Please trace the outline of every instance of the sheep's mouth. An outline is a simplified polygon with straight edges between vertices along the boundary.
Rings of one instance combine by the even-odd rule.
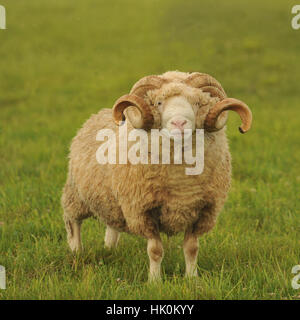
[[[166,128],[161,130],[161,133],[167,137],[167,138],[175,140],[178,139],[182,139],[187,140],[191,138],[195,130],[189,129],[185,129],[182,131],[178,129],[174,129],[170,131]]]
[[[181,136],[185,133],[182,131],[177,131],[177,130],[173,133],[171,130],[171,135],[177,136]]]

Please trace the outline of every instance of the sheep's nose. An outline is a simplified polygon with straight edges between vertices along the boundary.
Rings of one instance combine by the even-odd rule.
[[[185,120],[174,120],[176,121],[171,121],[171,124],[175,126],[182,131],[183,131],[184,127],[184,125],[188,122]]]

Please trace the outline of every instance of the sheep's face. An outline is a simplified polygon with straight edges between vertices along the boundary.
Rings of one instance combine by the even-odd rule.
[[[147,92],[146,101],[151,107],[152,111],[154,109],[158,111],[160,120],[160,125],[158,126],[162,129],[166,129],[173,134],[182,134],[185,129],[194,130],[201,127],[197,118],[199,118],[199,110],[207,105],[212,99],[207,92],[205,93],[198,89],[190,87],[185,84],[178,81],[173,81],[162,86],[161,88]],[[208,111],[207,107],[205,111]]]
[[[183,96],[175,96],[169,98],[165,100],[160,100],[156,102],[156,104],[161,116],[161,127],[168,130],[171,133],[177,134],[181,134],[186,129],[190,129],[195,130],[195,114],[194,109],[190,102]]]
[[[203,128],[203,121],[208,110],[207,106],[212,103],[215,104],[216,99],[210,97],[210,95],[196,88],[193,88],[179,81],[171,81],[173,82],[164,84],[161,88],[147,92],[146,101],[151,107],[152,111],[154,109],[158,111],[160,120],[159,128],[168,130],[173,136],[173,134],[182,134],[186,129],[191,130],[194,132],[196,128]],[[203,119],[202,123],[198,122]]]

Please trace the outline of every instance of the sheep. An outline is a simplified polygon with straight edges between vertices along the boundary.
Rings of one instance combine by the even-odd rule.
[[[171,236],[184,231],[183,249],[185,260],[187,277],[197,276],[198,237],[212,229],[225,202],[230,187],[231,175],[231,159],[226,134],[227,111],[232,110],[238,113],[242,121],[240,132],[245,133],[250,129],[252,121],[252,113],[246,104],[239,100],[227,97],[220,83],[210,75],[197,72],[188,73],[176,71],[169,71],[161,75],[146,76],[138,81],[132,88],[130,92],[117,100],[112,109],[103,109],[97,114],[92,115],[78,132],[71,145],[69,159],[69,168],[67,180],[63,190],[62,203],[69,247],[74,251],[81,250],[80,226],[83,220],[89,217],[98,218],[106,224],[105,247],[116,248],[121,231],[147,238],[147,250],[150,265],[149,281],[160,279],[162,261],[164,253],[160,232]],[[204,129],[204,153],[205,165],[201,175],[186,175],[183,165],[171,163],[170,165],[154,164],[111,164],[99,165],[95,155],[100,144],[96,139],[97,132],[102,129],[109,129],[118,133],[125,120],[128,132],[134,128],[146,130],[148,135],[153,128],[170,130],[176,129],[183,133],[185,129],[191,129],[194,135],[195,129]]]

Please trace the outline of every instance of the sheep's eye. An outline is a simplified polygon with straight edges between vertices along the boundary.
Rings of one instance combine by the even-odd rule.
[[[159,100],[157,103],[157,106],[161,106],[162,104],[161,100],[160,102]]]

